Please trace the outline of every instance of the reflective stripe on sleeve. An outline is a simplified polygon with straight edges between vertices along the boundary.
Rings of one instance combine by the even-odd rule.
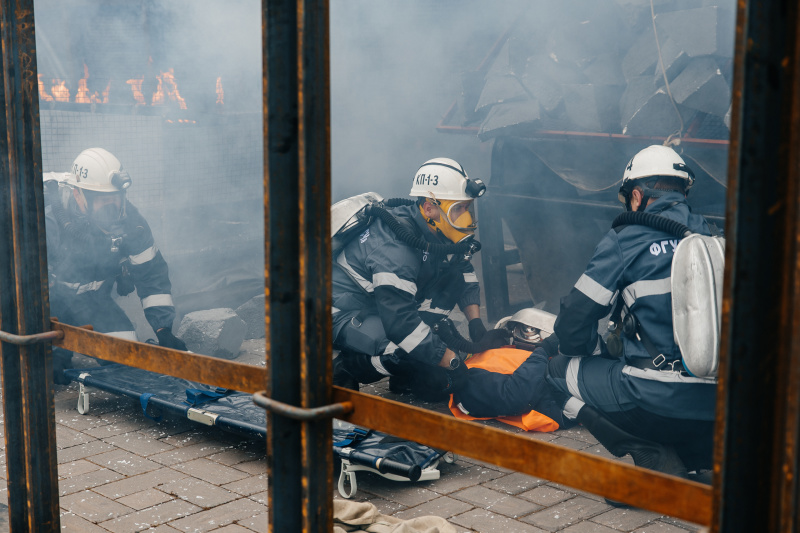
[[[131,265],[140,265],[145,263],[154,259],[159,249],[154,245],[135,255],[130,255],[129,258]]]
[[[472,283],[478,283],[477,274],[473,272],[463,273],[464,280],[465,282]]]
[[[449,315],[451,311],[441,308],[431,307],[432,299],[425,299],[418,308],[418,311],[423,312],[427,312],[440,315],[447,316]]]
[[[142,299],[142,305],[144,309],[152,307],[163,306],[174,306],[172,298],[170,294],[156,294],[143,298]]]
[[[385,376],[391,375],[382,364],[380,360],[380,356],[371,356],[371,362],[374,368],[381,374]]]
[[[64,286],[76,291],[76,294],[80,294],[100,289],[104,283],[104,280],[100,281],[93,281],[86,284],[75,283],[59,282]]]
[[[567,418],[571,420],[576,419],[579,411],[585,404],[584,402],[574,397],[570,397],[567,401],[562,411],[563,415]]]
[[[333,315],[337,313],[340,312],[340,309],[337,308],[332,306],[331,310]]]
[[[610,291],[594,280],[585,274],[583,274],[579,279],[575,285],[575,288],[593,301],[602,306],[608,306],[614,297],[614,292]]]
[[[337,264],[344,269],[347,274],[353,279],[366,291],[370,293],[374,291],[373,285],[366,279],[355,271],[349,264],[346,259],[344,251],[339,254],[337,260]]]
[[[392,354],[397,350],[398,346],[392,342],[389,342],[383,353],[384,355],[388,355]]]
[[[633,283],[624,289],[622,294],[626,305],[630,308],[636,300],[643,297],[650,296],[667,294],[671,294],[671,278],[667,277],[662,279],[654,280],[641,280]]]
[[[583,402],[583,399],[580,393],[578,385],[578,375],[581,358],[579,357],[575,357],[570,359],[566,372],[566,381],[570,395]]]
[[[415,349],[427,336],[430,332],[430,328],[424,322],[420,322],[413,332],[400,342],[398,346],[407,353],[409,353]]]
[[[396,274],[389,272],[379,272],[374,274],[373,275],[373,287],[384,286],[390,286],[411,294],[412,296],[417,294],[417,287],[414,282],[401,279]]]

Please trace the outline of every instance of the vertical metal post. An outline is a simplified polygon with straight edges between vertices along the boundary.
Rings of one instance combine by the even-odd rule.
[[[800,209],[800,130],[800,44],[798,40],[799,11],[797,2],[788,0],[750,1],[738,3],[736,55],[728,185],[727,252],[720,391],[717,406],[713,531],[797,531],[798,417],[800,398]]]
[[[305,407],[316,407],[330,403],[332,396],[331,382],[330,255],[330,148],[328,46],[328,0],[265,0],[263,14],[265,137],[265,172],[266,292],[268,303],[268,372],[267,395],[276,400]],[[332,527],[332,448],[330,420],[299,422],[268,413],[267,437],[270,521],[270,531],[330,531]]]
[[[482,247],[481,259],[482,277],[486,302],[487,315],[490,322],[494,322],[509,314],[509,299],[508,274],[504,242],[502,214],[503,206],[494,197],[491,192],[475,202],[480,222],[479,236]],[[488,183],[492,190],[499,190],[503,185],[504,169],[503,165],[504,157],[504,143],[502,139],[497,139],[493,145],[491,154],[491,179]]]
[[[45,233],[38,104],[38,84],[36,66],[33,0],[0,0],[0,26],[2,30],[3,106],[0,146],[0,243],[0,322],[3,331],[26,335],[49,330]],[[59,515],[54,407],[51,380],[51,363],[45,345],[15,346],[3,343],[1,363],[9,496],[9,512],[12,531],[56,531],[60,530]]]

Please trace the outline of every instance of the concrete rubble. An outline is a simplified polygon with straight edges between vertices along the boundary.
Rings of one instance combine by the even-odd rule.
[[[211,310],[195,311],[184,316],[178,329],[176,335],[186,343],[188,350],[195,353],[228,359],[233,359],[238,355],[247,330],[247,324],[231,308],[220,308]]]

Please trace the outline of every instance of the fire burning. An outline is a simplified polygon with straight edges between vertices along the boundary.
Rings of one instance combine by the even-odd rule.
[[[180,95],[174,76],[174,71],[171,67],[168,71],[164,72],[157,76],[158,82],[157,89],[152,98],[152,105],[162,105],[168,101],[178,102],[180,109],[188,109],[184,100]]]
[[[142,85],[144,81],[144,78],[137,79],[129,79],[126,83],[130,85],[132,90],[133,95],[136,105],[145,105],[145,100],[144,96],[142,92]]]
[[[70,102],[70,94],[69,90],[66,86],[66,82],[62,80],[52,79],[53,85],[51,91],[52,95],[55,100],[61,102]]]
[[[101,98],[100,94],[96,91],[90,97],[87,85],[89,74],[88,68],[84,63],[84,77],[79,82],[79,86],[75,98],[75,103],[108,103],[108,95],[110,91],[111,83],[110,79]]]
[[[52,96],[46,90],[44,86],[44,82],[42,80],[42,75],[38,73],[38,85],[39,97],[41,101],[46,101],[50,102],[54,100]]]

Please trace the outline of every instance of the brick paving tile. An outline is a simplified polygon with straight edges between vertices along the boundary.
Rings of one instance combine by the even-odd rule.
[[[531,490],[520,494],[518,496],[543,506],[547,507],[568,499],[574,497],[575,493],[555,488],[549,485],[542,485]]]
[[[204,458],[201,458],[185,463],[174,465],[174,469],[215,484],[219,485],[246,478],[248,475],[241,471],[214,462]]]
[[[513,495],[517,495],[523,492],[527,491],[540,485],[546,483],[546,480],[515,472],[514,473],[498,478],[492,480],[482,484],[482,486],[509,494]]]
[[[466,468],[457,469],[453,471],[445,471],[440,479],[429,482],[428,488],[440,494],[448,494],[465,488],[483,483],[502,476],[504,473],[481,466],[474,465]]]
[[[466,513],[458,515],[448,520],[454,524],[476,531],[483,533],[545,533],[544,531],[534,526],[519,522],[498,514],[495,514],[485,510],[476,509]]]
[[[373,494],[383,499],[398,503],[406,507],[412,507],[436,498],[438,494],[422,487],[420,483],[412,485],[408,485],[401,482],[387,480],[377,475],[372,474],[362,475],[360,471],[357,476],[358,492],[359,496],[363,492]]]
[[[570,526],[560,531],[563,533],[618,533],[618,531],[611,528],[588,521],[584,521]]]
[[[250,531],[254,531],[258,533],[268,533],[268,513],[263,513],[247,519],[239,520],[237,524],[247,528]]]
[[[97,523],[112,519],[124,515],[128,514],[134,510],[127,506],[104,497],[91,491],[87,490],[69,495],[60,499],[60,505],[71,512],[93,523]]]
[[[118,435],[137,431],[147,427],[153,422],[146,423],[141,420],[131,419],[128,414],[128,418],[121,417],[119,420],[115,420],[108,424],[88,429],[85,433],[96,438],[106,438]]]
[[[79,431],[73,430],[64,426],[56,425],[56,443],[58,448],[64,449],[79,445],[93,440],[95,439]]]
[[[579,496],[543,510],[522,519],[524,521],[535,525],[540,528],[550,531],[556,531],[610,509],[610,506],[604,503]]]
[[[82,415],[78,414],[73,405],[73,410],[69,412],[56,413],[56,423],[77,431],[83,431],[92,428],[107,425],[109,422],[97,416],[88,415]]]
[[[193,478],[186,478],[158,486],[158,489],[164,492],[175,496],[205,509],[208,509],[234,500],[240,497],[239,495],[199,479]]]
[[[658,518],[660,515],[646,510],[629,508],[616,508],[598,516],[592,517],[592,521],[620,531],[630,532]]]
[[[490,463],[476,459],[468,457],[460,457],[458,462],[467,463],[475,465],[480,466],[506,474],[514,473],[514,470],[509,469]]]
[[[208,456],[218,452],[222,448],[212,441],[205,441],[177,448],[170,446],[170,450],[150,456],[149,459],[157,462],[163,465],[168,466]]]
[[[247,473],[251,475],[259,475],[267,473],[267,466],[266,457],[259,459],[232,465],[233,468],[240,470]]]
[[[458,514],[463,513],[473,508],[473,505],[445,496],[440,497],[415,507],[397,512],[392,515],[405,520],[429,515],[438,516],[447,519]]]
[[[162,466],[128,451],[118,449],[97,455],[88,458],[89,461],[127,476],[133,476],[158,469]]]
[[[91,462],[81,459],[79,460],[58,465],[58,473],[60,478],[67,478],[84,474],[88,472],[96,470],[100,468],[99,466]]]
[[[701,526],[686,521],[671,517],[667,516],[662,516],[661,519],[663,522],[671,524],[686,530],[693,531],[699,531],[701,528]]]
[[[108,533],[107,530],[96,525],[72,513],[61,513],[60,520],[62,533]]]
[[[104,438],[102,440],[123,449],[144,457],[168,451],[174,449],[174,446],[156,439],[144,432],[132,432]]]
[[[172,496],[154,488],[151,488],[126,496],[117,499],[116,501],[135,510],[141,510],[170,501],[174,499]]]
[[[536,504],[504,493],[492,490],[482,486],[475,486],[450,494],[451,497],[472,504],[477,507],[513,518],[523,516],[542,509],[542,506]]]
[[[674,525],[659,521],[655,521],[641,528],[634,530],[634,533],[686,533],[687,530]]]
[[[172,501],[139,511],[133,513],[123,517],[100,523],[99,525],[115,533],[130,533],[157,526],[191,515],[200,511],[200,508],[182,500],[172,500]]]
[[[116,481],[124,477],[123,475],[108,469],[103,468],[77,477],[64,479],[59,481],[59,492],[62,497],[79,491],[99,486]]]
[[[242,526],[235,524],[230,524],[232,525],[225,526],[221,528],[213,530],[213,533],[251,533],[252,530],[250,530]]]
[[[397,502],[381,498],[371,497],[373,498],[366,498],[361,501],[368,501],[376,507],[380,513],[390,515],[408,508],[407,506]],[[367,496],[366,494],[362,494],[362,496]]]
[[[99,440],[92,440],[92,441],[82,445],[64,449],[59,449],[57,452],[57,459],[59,464],[63,464],[85,458],[114,449],[114,446]]]
[[[208,457],[210,459],[225,465],[230,466],[237,464],[251,461],[265,456],[265,452],[259,452],[247,449],[240,449],[232,448],[216,453]]]
[[[252,476],[247,478],[222,485],[223,488],[230,490],[244,496],[249,496],[266,490],[267,486],[267,475],[260,475],[258,476]]]
[[[248,497],[253,500],[266,506],[268,506],[268,495],[267,491],[263,491],[249,496]]]
[[[140,432],[153,438],[161,440],[166,438],[193,430],[196,427],[194,423],[184,418],[178,418],[170,417],[164,419],[159,423],[155,425],[141,429]]]
[[[150,472],[131,477],[95,488],[94,491],[113,499],[117,499],[137,493],[158,486],[158,485],[187,477],[187,475],[169,468],[162,468]]]
[[[591,444],[598,444],[597,439],[586,429],[582,426],[578,425],[571,428],[559,430],[557,433],[558,435],[568,437],[575,439],[584,441]]]
[[[159,526],[158,527],[149,529],[147,533],[176,533],[180,530],[177,530],[166,524],[163,524]]]
[[[197,429],[193,429],[188,431],[170,436],[161,440],[175,447],[181,447],[190,445],[205,441],[212,440],[212,436],[209,431],[206,431]]]
[[[234,501],[224,504],[213,509],[199,512],[190,516],[169,522],[169,525],[181,531],[192,532],[207,532],[229,524],[234,523],[262,514],[266,511],[266,507],[246,498]]]
[[[585,441],[563,436],[560,436],[555,439],[551,441],[552,444],[575,450],[583,450],[591,447],[593,444],[585,442]]]
[[[599,495],[580,490],[570,487],[566,485],[555,483],[548,483],[548,485],[558,490],[569,492],[573,494],[585,497],[591,499],[604,502],[605,501],[604,497]]]

